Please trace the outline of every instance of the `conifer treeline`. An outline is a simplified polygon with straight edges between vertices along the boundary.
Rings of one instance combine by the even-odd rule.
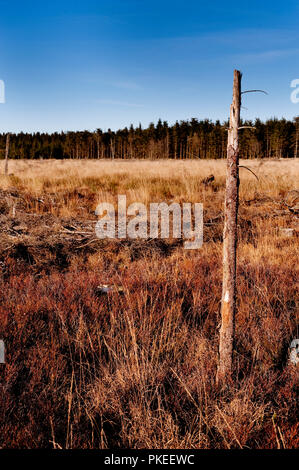
[[[99,158],[120,159],[161,159],[165,158],[178,159],[190,159],[194,158],[209,159],[226,158],[227,132],[228,123],[212,122],[208,120],[199,121],[193,117],[192,120],[176,122],[173,126],[169,126],[167,122],[159,120],[155,126],[152,122],[145,130],[140,125],[136,128],[132,127],[120,130],[103,132],[100,128],[94,132],[86,131],[46,134],[48,133],[27,133],[11,134],[10,157],[19,159],[28,158],[32,159],[43,158],[47,159],[52,158],[95,159]],[[256,129],[241,129],[240,134],[241,158],[283,158],[298,157],[299,123],[298,117],[292,121],[273,119],[269,120],[264,123],[259,120],[243,122],[241,126],[252,126]],[[1,158],[4,158],[5,134],[0,134],[0,140]]]

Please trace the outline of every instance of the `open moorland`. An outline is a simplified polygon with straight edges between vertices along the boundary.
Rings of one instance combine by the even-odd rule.
[[[0,448],[150,448],[171,449],[293,448],[299,445],[298,404],[298,367],[288,364],[288,350],[291,340],[298,337],[298,271],[299,159],[240,161],[240,186],[237,319],[234,358],[234,381],[225,388],[216,387],[215,380],[218,356],[222,270],[222,239],[226,160],[155,161],[87,160],[14,160],[9,162],[9,176],[4,176],[4,161],[0,167],[0,335],[6,346],[6,365],[0,364]],[[99,202],[113,202],[117,208],[117,195],[126,194],[128,204],[137,201],[148,205],[152,202],[202,202],[204,209],[204,243],[200,250],[185,250],[181,239],[99,240],[95,233],[95,208]],[[113,287],[112,292],[104,295],[98,287],[104,284]]]

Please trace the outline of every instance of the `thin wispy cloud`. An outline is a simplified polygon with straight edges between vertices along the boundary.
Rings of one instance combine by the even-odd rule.
[[[137,42],[128,39],[125,46],[130,57],[138,57],[138,61],[130,62],[131,67],[136,67],[136,63],[144,65],[142,72],[144,77],[151,66],[151,72],[159,66],[159,73],[172,73],[172,66],[187,64],[195,68],[198,64],[231,60],[236,62],[246,60],[252,64],[264,61],[268,62],[298,55],[298,48],[294,47],[298,44],[299,36],[298,30],[293,29],[255,28],[236,28],[229,31],[223,31],[203,32],[197,35],[154,38],[146,38]],[[113,83],[113,85],[129,89],[137,89],[135,84],[125,80]]]
[[[196,47],[201,46],[205,48],[207,44],[211,45],[225,45],[231,47],[247,48],[260,45],[261,43],[270,45],[283,44],[293,44],[298,40],[299,34],[297,29],[291,29],[251,28],[236,28],[228,31],[220,29],[212,32],[203,32],[198,34],[147,38],[138,41],[138,44],[132,39],[121,40],[128,47],[132,46],[136,50],[140,49],[144,50],[145,45],[159,48],[172,46],[176,48],[190,46]]]
[[[243,84],[250,88],[261,87],[268,90],[273,99],[250,95],[249,100],[258,100],[249,108],[248,117],[264,119],[277,114],[292,118],[298,111],[298,105],[291,101],[291,81],[298,77],[299,59],[298,0],[283,2],[253,0],[249,3],[214,1],[213,3],[191,0],[185,9],[178,0],[144,2],[133,0],[108,2],[89,0],[78,2],[71,0],[42,2],[33,10],[26,7],[27,2],[8,2],[0,0],[2,6],[0,19],[1,33],[1,62],[0,79],[5,80],[9,93],[6,106],[0,107],[2,131],[96,128],[100,126],[115,129],[131,123],[147,124],[161,118],[171,122],[200,115],[214,119],[226,120],[231,98],[231,76],[234,68],[241,68],[244,79]],[[42,113],[46,105],[48,113]],[[24,120],[24,108],[28,112]],[[17,80],[20,74],[25,78]]]
[[[233,57],[238,60],[246,61],[246,63],[250,62],[265,61],[269,61],[291,56],[296,55],[298,56],[299,52],[298,48],[294,49],[276,50],[261,51],[256,53],[252,53],[238,54]]]
[[[120,106],[138,108],[143,107],[143,105],[141,104],[134,103],[123,101],[114,100],[104,99],[100,99],[102,100],[97,100],[98,105],[99,104],[115,106]]]
[[[134,82],[128,81],[116,81],[118,82],[113,82],[112,85],[113,86],[117,88],[129,90],[141,90],[142,88],[140,85]]]

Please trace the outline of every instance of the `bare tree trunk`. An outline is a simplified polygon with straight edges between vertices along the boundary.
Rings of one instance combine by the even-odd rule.
[[[225,206],[225,218],[223,238],[223,283],[222,292],[220,342],[219,349],[219,361],[217,377],[217,381],[222,381],[226,378],[230,378],[232,371],[232,362],[235,322],[236,298],[236,260],[237,238],[237,224],[239,192],[239,147],[238,130],[240,126],[241,86],[241,80],[242,76],[240,72],[236,70],[234,72],[233,101],[230,110],[230,126],[228,132],[227,161],[226,189]]]
[[[115,157],[115,141],[110,140],[112,141],[110,141],[111,153],[111,158],[114,159]]]
[[[9,174],[8,173],[8,163],[9,151],[10,135],[8,132],[6,139],[6,143],[5,160],[5,175]]]

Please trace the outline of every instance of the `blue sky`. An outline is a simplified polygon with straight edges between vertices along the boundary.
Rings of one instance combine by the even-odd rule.
[[[170,122],[193,117],[225,120],[228,116],[231,97],[233,69],[238,67],[243,73],[243,89],[260,88],[267,90],[269,95],[244,95],[242,115],[243,119],[278,117],[292,118],[299,113],[299,105],[291,102],[291,81],[299,77],[299,1],[225,1],[129,0],[0,1],[0,79],[4,80],[6,88],[6,104],[0,104],[0,132],[15,131],[43,131],[115,129],[133,124],[146,126],[159,118]]]

